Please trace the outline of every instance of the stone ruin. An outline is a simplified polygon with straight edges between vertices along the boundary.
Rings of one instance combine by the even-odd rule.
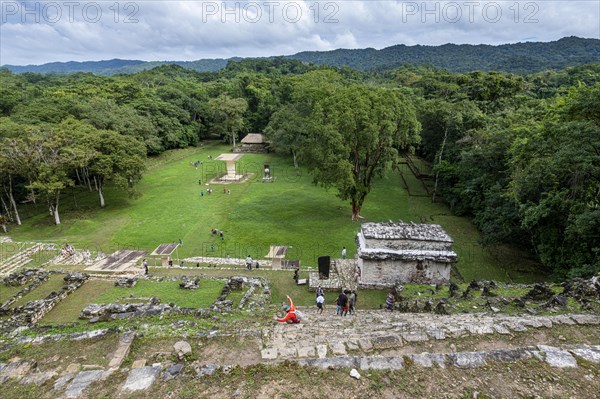
[[[226,285],[232,290],[236,291],[240,291],[243,290],[244,282],[245,278],[243,277],[231,277],[228,281]]]
[[[589,279],[585,279],[577,278],[571,281],[563,283],[562,285],[564,289],[563,294],[580,300],[593,299],[600,299],[600,274]]]
[[[89,275],[85,273],[79,273],[75,272],[69,274],[63,278],[64,283],[67,284],[77,283],[81,283],[88,279]]]
[[[227,299],[227,297],[231,291],[242,291],[244,286],[250,286],[240,301],[238,309],[246,308],[251,309],[255,307],[262,307],[269,303],[271,299],[271,292],[268,280],[260,278],[254,278],[234,276],[230,278],[224,286],[220,295],[210,308],[216,311],[231,311],[233,305],[233,301]]]
[[[567,309],[569,299],[575,300],[584,309],[595,311],[600,303],[600,276],[596,276],[589,279],[576,279],[561,284],[563,292],[557,293],[557,286],[544,283],[537,283],[529,285],[523,284],[499,284],[494,281],[480,280],[472,280],[463,292],[456,283],[449,283],[448,288],[448,297],[443,299],[410,297],[404,297],[402,293],[403,289],[401,284],[397,284],[389,290],[395,294],[395,309],[401,312],[449,314],[449,308],[453,308],[463,300],[479,299],[477,305],[496,313],[500,312],[503,307],[511,305],[520,308],[525,309],[530,313],[535,313],[539,310],[544,311],[561,312]],[[503,297],[501,289],[505,287],[527,289],[528,291],[520,297]],[[433,294],[441,289],[441,285],[437,284],[422,290],[429,291]],[[474,295],[474,291],[480,291],[481,295]]]
[[[125,288],[131,288],[135,286],[137,282],[137,279],[133,277],[120,277],[122,278],[118,278],[115,282],[115,286]]]
[[[51,293],[43,299],[31,301],[22,306],[12,308],[5,306],[8,302],[13,303],[24,294],[20,291],[1,307],[2,315],[11,315],[8,319],[0,322],[0,330],[8,330],[21,326],[34,325],[59,303],[63,299],[76,290],[88,280],[88,274],[74,273],[68,275],[64,278],[65,284],[60,291]],[[47,280],[47,275],[42,275],[37,284],[35,282],[27,288],[38,285]],[[44,273],[50,274],[49,271]]]
[[[0,305],[0,316],[11,314],[12,310],[11,305],[29,292],[33,290],[49,279],[51,272],[32,269],[14,273],[1,280],[0,283],[9,286],[25,286],[15,294]]]
[[[173,304],[161,304],[159,297],[147,298],[135,298],[136,303],[90,304],[84,308],[79,317],[93,322],[123,319],[133,317],[155,316],[165,314],[189,314],[198,317],[206,318],[212,313],[232,312],[234,302],[227,298],[230,292],[234,290],[241,290],[245,286],[249,287],[240,301],[237,309],[263,307],[271,301],[271,293],[268,280],[260,278],[231,277],[225,284],[218,298],[207,309],[183,308]],[[199,283],[199,278],[191,279],[184,276],[181,280],[180,285],[185,282],[190,284]],[[175,278],[162,277],[154,280],[159,281],[175,281],[180,280]]]
[[[39,279],[43,276],[48,277],[49,273],[45,271],[34,269],[29,269],[18,272],[13,273],[6,277],[0,279],[0,284],[3,284],[7,286],[22,286],[31,282]]]
[[[533,300],[535,301],[548,300],[554,296],[554,291],[550,287],[543,283],[535,283],[532,289],[525,294],[522,298],[524,300]]]
[[[184,276],[179,284],[180,288],[185,289],[198,289],[199,287],[199,283],[200,279],[199,277],[193,278],[189,278]]]
[[[136,298],[139,300],[144,300],[144,302],[136,303],[121,304],[115,303],[102,305],[98,304],[90,304],[85,307],[80,314],[79,319],[88,319],[91,323],[101,321],[115,320],[134,317],[150,316],[173,313],[180,313],[178,307],[167,304],[161,304],[160,298],[156,297],[150,298]]]
[[[357,234],[358,258],[357,265],[360,270],[359,284],[360,288],[393,288],[398,282],[423,283],[427,284],[438,283],[449,283],[451,267],[457,260],[457,255],[452,249],[453,241],[439,225],[434,224],[396,223],[389,223],[365,223],[361,225],[361,231]]]

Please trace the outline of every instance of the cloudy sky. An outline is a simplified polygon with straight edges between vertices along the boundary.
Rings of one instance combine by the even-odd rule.
[[[117,58],[147,60],[194,60],[204,58],[217,58],[282,55],[308,50],[330,50],[338,48],[382,48],[396,44],[417,45],[438,45],[447,43],[498,44],[528,41],[553,41],[565,36],[600,38],[600,0],[574,1],[525,0],[495,1],[330,1],[278,0],[225,2],[221,1],[110,0],[18,1],[0,0],[1,13],[0,28],[0,64],[24,65],[60,61],[85,61]]]

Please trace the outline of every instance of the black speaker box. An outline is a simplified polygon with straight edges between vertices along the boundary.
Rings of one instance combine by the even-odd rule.
[[[320,256],[318,259],[318,269],[320,277],[321,278],[329,279],[330,269],[330,256]]]

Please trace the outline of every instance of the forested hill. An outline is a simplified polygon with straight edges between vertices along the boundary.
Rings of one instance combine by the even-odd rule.
[[[241,60],[236,57],[228,59],[205,59],[194,61],[153,61],[149,62],[138,60],[127,60],[117,59],[102,61],[97,61],[77,62],[73,61],[67,62],[56,62],[39,65],[16,66],[12,65],[5,65],[5,67],[14,73],[24,73],[28,72],[37,73],[44,73],[67,74],[83,72],[89,72],[98,75],[110,76],[120,74],[132,74],[157,67],[163,65],[178,65],[191,70],[200,71],[217,71],[226,67],[227,63],[231,60]]]
[[[341,49],[330,51],[311,51],[299,53],[286,57],[309,63],[341,67],[345,66],[364,71],[393,69],[406,64],[417,65],[431,65],[454,72],[485,71],[501,71],[522,74],[533,73],[553,69],[557,69],[600,61],[600,40],[574,37],[566,37],[554,42],[528,42],[495,46],[489,45],[464,45],[447,44],[440,46],[415,46],[397,45],[379,50],[370,48],[364,49]],[[119,60],[79,62],[58,62],[39,65],[18,66],[4,65],[14,73],[35,72],[33,73],[57,73],[64,74],[80,72],[89,72],[101,75],[109,75],[138,72],[166,64],[174,64],[197,71],[216,71],[225,67],[230,60],[240,60],[239,57],[229,59],[203,59],[195,61],[159,61],[147,62],[136,60]]]
[[[382,70],[393,69],[406,64],[419,65],[431,65],[454,72],[487,71],[501,71],[522,74],[532,73],[550,69],[560,69],[566,67],[600,61],[600,40],[567,37],[553,42],[528,42],[495,46],[487,45],[463,45],[447,44],[440,46],[412,46],[398,45],[378,50],[373,49],[351,50],[341,49],[323,52],[303,52],[293,55],[292,58],[306,62],[342,67],[346,66],[360,70]]]

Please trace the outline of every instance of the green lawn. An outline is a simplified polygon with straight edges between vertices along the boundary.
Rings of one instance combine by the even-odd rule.
[[[293,280],[293,272],[289,271],[282,271],[258,270],[249,271],[243,268],[235,270],[207,269],[193,269],[184,271],[175,269],[154,269],[150,272],[155,275],[177,276],[183,273],[188,275],[203,274],[212,277],[221,277],[226,278],[233,276],[263,277],[269,280],[272,294],[272,303],[279,304],[287,303],[286,295],[289,295],[297,306],[316,306],[315,301],[316,297],[314,292],[310,292],[307,285],[296,285]],[[359,296],[359,307],[363,309],[368,309],[379,308],[380,304],[384,303],[387,295],[387,291],[377,290],[360,290],[358,294]],[[326,300],[326,306],[334,303],[338,293],[329,292],[325,294]],[[236,306],[239,302],[236,298],[242,296],[238,293],[232,293],[228,299],[233,299]],[[308,278],[308,272],[300,272],[299,278]]]
[[[57,324],[68,323],[78,321],[79,315],[85,306],[90,303],[97,303],[96,298],[106,291],[114,287],[114,282],[105,280],[91,279],[56,305],[42,320],[42,324]]]
[[[223,281],[209,280],[201,280],[199,290],[186,290],[179,288],[179,282],[158,282],[141,280],[132,288],[115,287],[112,281],[92,279],[88,281],[81,287],[62,301],[42,319],[42,324],[58,324],[78,321],[79,314],[87,304],[94,303],[104,304],[111,303],[124,302],[136,302],[136,298],[145,298],[156,296],[160,298],[162,303],[174,303],[179,306],[184,307],[200,308],[207,307],[217,299],[224,284]],[[237,299],[238,304],[242,294],[238,294],[239,298],[235,295],[231,299]],[[131,294],[135,297],[130,299]]]
[[[25,287],[23,286],[7,286],[3,284],[0,284],[0,305],[10,298],[23,288]]]
[[[95,303],[103,304],[114,303],[120,298],[129,298],[132,294],[137,298],[159,297],[162,303],[173,303],[181,307],[196,308],[206,308],[216,300],[220,293],[224,285],[224,281],[214,280],[200,280],[200,289],[194,290],[187,290],[179,288],[179,282],[158,282],[145,280],[141,280],[132,288],[125,288],[113,286],[103,292],[95,299]]]
[[[49,279],[33,290],[26,294],[15,302],[11,307],[16,307],[21,306],[25,304],[30,301],[42,299],[46,298],[50,293],[55,292],[60,292],[64,284],[64,280],[65,275],[61,274],[54,274],[49,277]]]
[[[160,243],[175,242],[182,238],[184,245],[173,255],[180,258],[199,255],[264,258],[271,245],[289,245],[288,259],[300,259],[303,265],[315,265],[318,255],[340,256],[341,248],[346,245],[350,258],[356,252],[355,236],[359,229],[359,223],[351,221],[351,206],[335,197],[335,191],[313,185],[311,176],[302,168],[298,176],[289,159],[270,154],[245,154],[237,167],[254,175],[252,179],[242,184],[212,185],[214,193],[200,197],[200,191],[208,186],[198,184],[198,178],[204,183],[224,170],[224,163],[207,159],[229,151],[229,147],[212,143],[203,147],[168,152],[149,161],[149,168],[138,188],[141,197],[132,199],[109,188],[106,192],[107,207],[98,209],[97,198],[93,193],[69,191],[64,193],[61,208],[62,225],[54,226],[43,204],[23,206],[24,226],[12,227],[10,234],[13,239],[21,241],[35,240],[61,243],[68,242],[78,247],[110,253],[125,247],[151,251]],[[543,279],[543,275],[531,267],[536,265],[511,248],[484,248],[479,244],[480,234],[467,218],[452,216],[445,205],[431,203],[428,198],[408,196],[397,171],[391,171],[375,183],[362,210],[364,221],[410,220],[441,224],[455,240],[455,249],[459,256],[458,271],[467,280],[478,278],[527,282]],[[264,184],[258,176],[268,162],[276,182]],[[224,231],[224,241],[212,236],[209,231],[215,227]],[[190,163],[202,159],[203,165],[196,170]],[[223,194],[223,188],[231,190],[231,194]],[[209,251],[212,244],[216,251]]]

